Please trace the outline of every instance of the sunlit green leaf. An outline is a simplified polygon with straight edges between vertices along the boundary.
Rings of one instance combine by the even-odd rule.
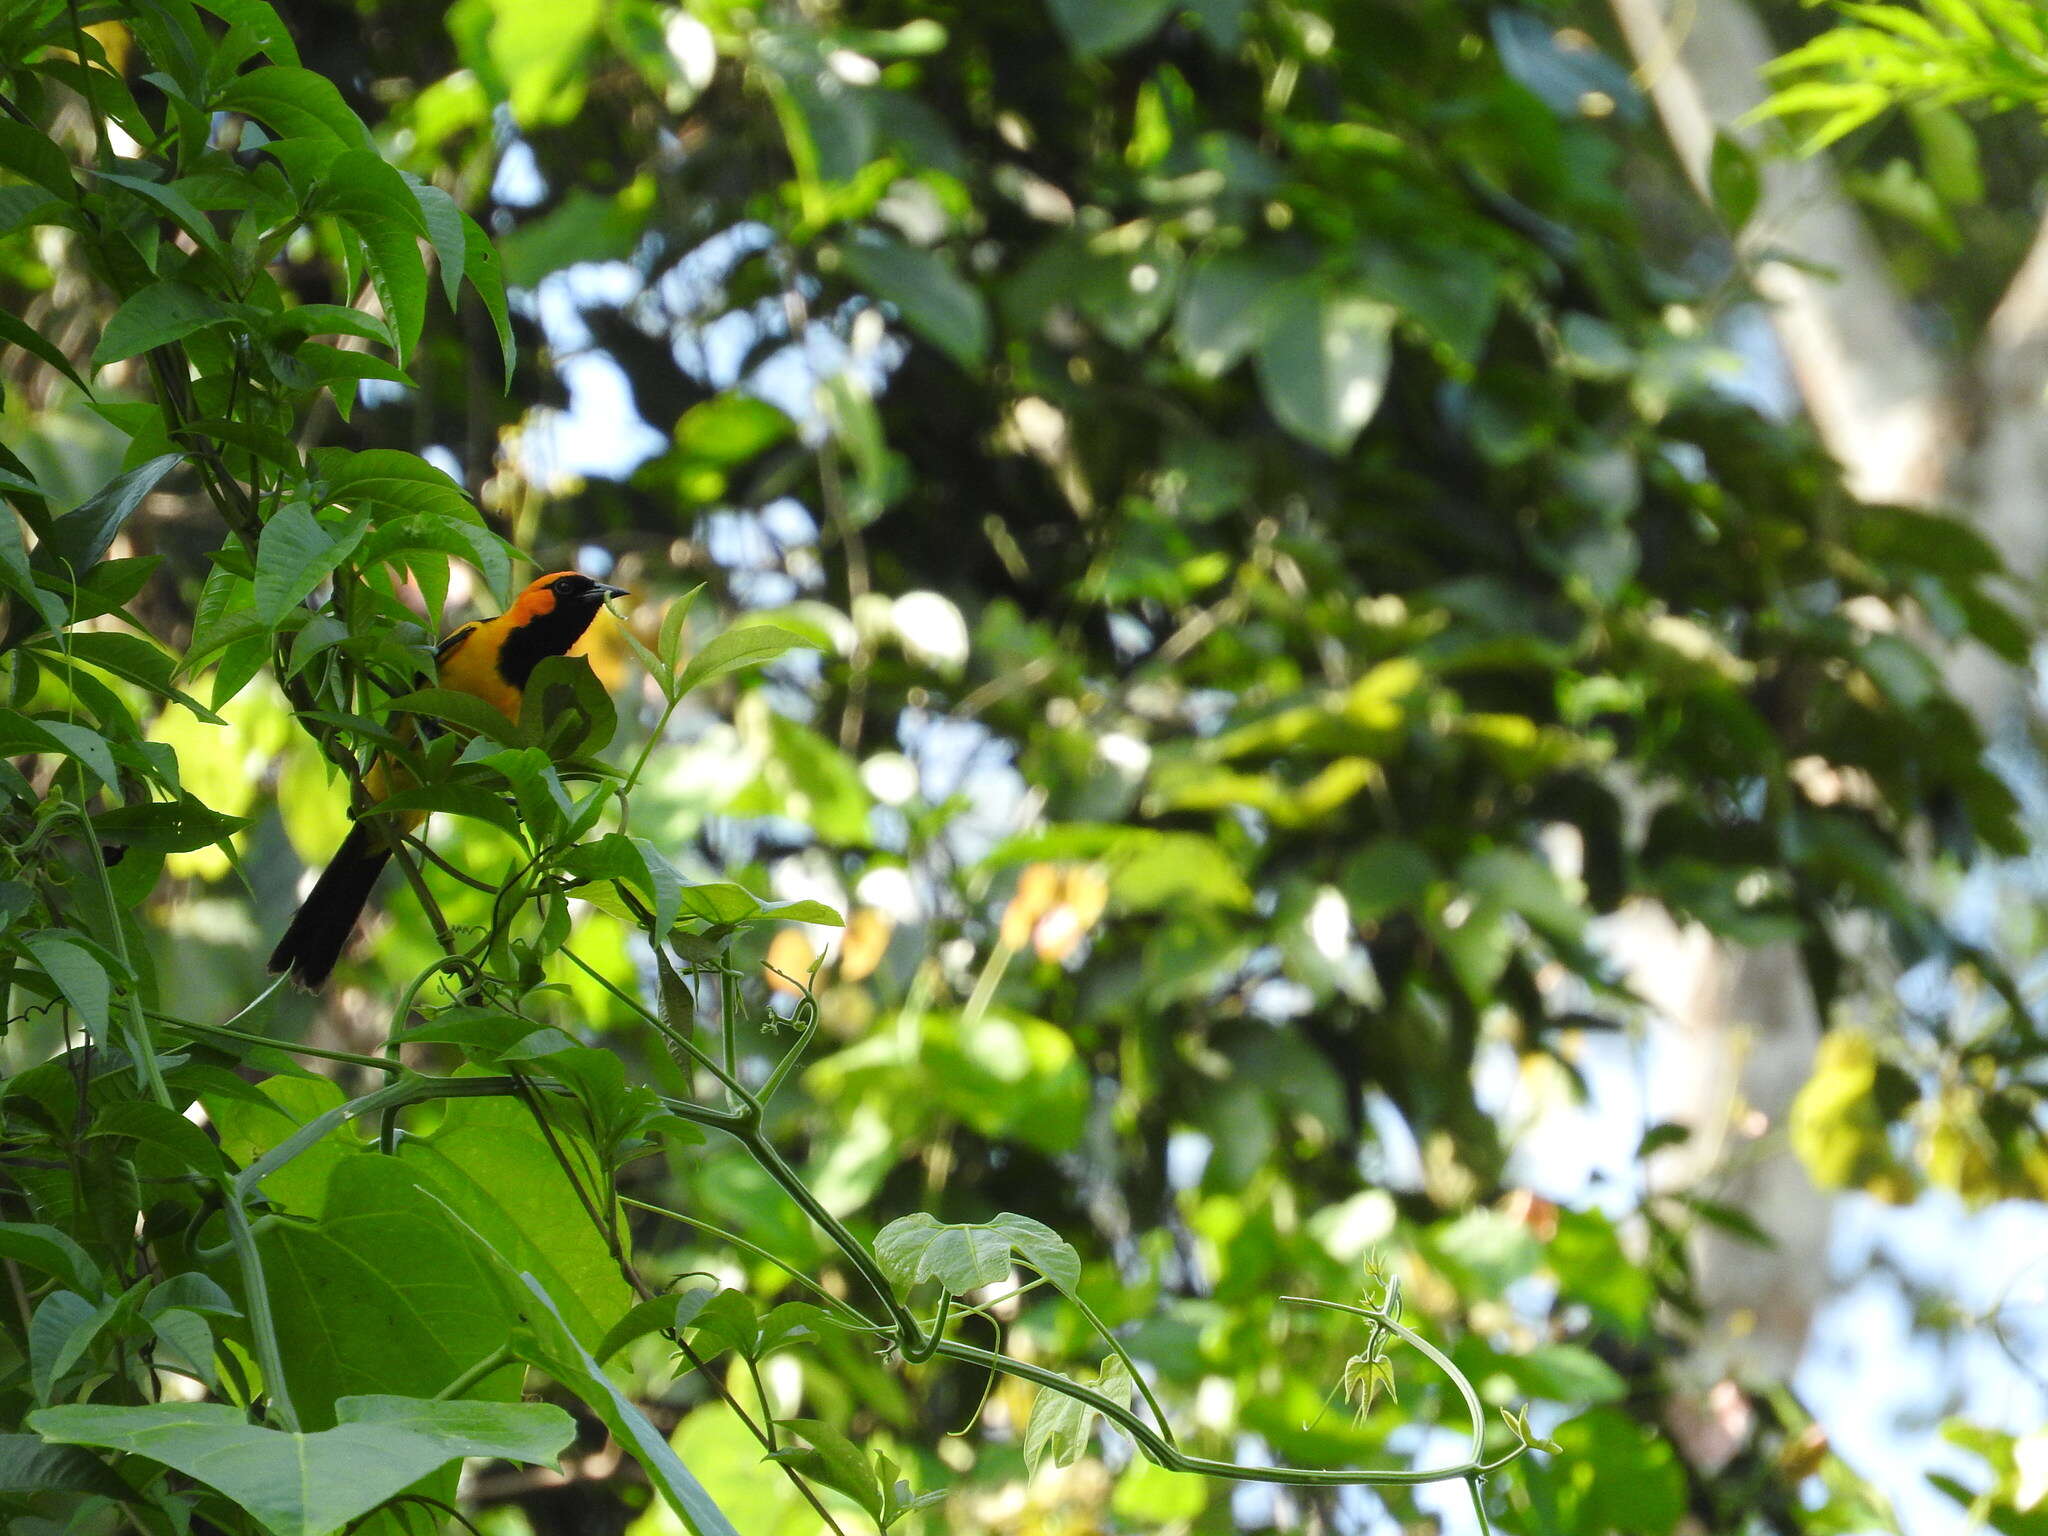
[[[241,1409],[222,1403],[167,1403],[141,1407],[66,1405],[33,1414],[30,1425],[48,1441],[108,1448],[160,1462],[224,1493],[279,1536],[323,1536],[374,1508],[413,1481],[462,1456],[483,1456],[549,1464],[573,1435],[573,1424],[560,1409],[548,1404],[445,1403],[385,1396],[346,1398],[336,1427],[308,1435],[250,1425]]]

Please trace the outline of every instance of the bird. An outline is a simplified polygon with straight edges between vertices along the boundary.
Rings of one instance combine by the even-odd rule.
[[[477,696],[514,722],[519,718],[525,685],[541,659],[566,653],[582,636],[607,599],[627,595],[626,589],[601,583],[573,570],[543,574],[526,586],[501,616],[462,625],[442,640],[435,651],[439,686]],[[267,963],[272,974],[288,973],[302,988],[316,993],[325,984],[392,852],[387,840],[374,829],[358,820],[290,921]],[[369,792],[378,798],[387,792],[385,766],[379,762],[368,777]]]

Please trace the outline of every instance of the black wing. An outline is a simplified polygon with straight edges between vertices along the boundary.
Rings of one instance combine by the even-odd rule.
[[[463,645],[480,626],[474,621],[463,625],[442,639],[437,646],[435,653],[437,662],[444,661]]]

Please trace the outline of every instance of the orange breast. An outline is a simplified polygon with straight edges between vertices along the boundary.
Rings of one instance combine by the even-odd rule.
[[[480,625],[440,661],[438,671],[441,686],[469,693],[487,702],[508,718],[517,721],[520,707],[520,694],[499,674],[496,664],[500,637],[493,627],[500,622],[493,620]]]

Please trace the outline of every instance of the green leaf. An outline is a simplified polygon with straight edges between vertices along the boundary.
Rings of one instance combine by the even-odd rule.
[[[373,380],[395,384],[407,389],[416,388],[415,381],[401,369],[373,353],[332,347],[319,343],[307,342],[299,345],[290,355],[290,362],[311,385],[298,384],[294,387],[333,386],[337,381],[350,382]],[[337,405],[345,404],[352,396],[337,397]],[[280,371],[280,377],[295,370],[288,367]]]
[[[727,1288],[718,1290],[699,1307],[691,1325],[693,1333],[692,1347],[701,1355],[710,1356],[729,1348],[750,1362],[760,1357],[760,1321],[753,1302],[742,1292]]]
[[[127,1099],[111,1104],[94,1119],[90,1136],[133,1138],[167,1154],[170,1162],[182,1172],[192,1172],[214,1179],[226,1170],[218,1148],[204,1131],[167,1106],[145,1099]]]
[[[336,532],[330,532],[303,502],[282,507],[264,526],[259,540],[254,588],[255,612],[266,626],[275,627],[291,609],[311,594],[356,548],[368,528],[369,514],[360,512]]]
[[[452,309],[457,303],[467,257],[467,242],[462,213],[451,196],[440,188],[409,175],[404,178],[412,190],[431,245],[435,252],[444,296]]]
[[[1065,1292],[1072,1292],[1080,1280],[1078,1253],[1053,1230],[1029,1218],[1006,1212],[984,1224],[945,1225],[922,1211],[890,1222],[877,1237],[874,1252],[888,1278],[906,1290],[931,1277],[956,1296],[1008,1278],[1012,1252]]]
[[[347,1397],[336,1405],[342,1424],[375,1424],[463,1444],[462,1456],[511,1460],[536,1465],[552,1465],[573,1437],[574,1425],[566,1413],[550,1404],[485,1402],[472,1399],[436,1400],[384,1394]]]
[[[927,1213],[919,1212],[891,1221],[875,1238],[875,1254],[886,1276],[898,1287],[906,1289],[929,1277],[939,1279],[949,1292],[959,1294],[1006,1280],[1010,1272],[1010,1246],[1006,1238],[981,1226],[948,1227]]]
[[[558,758],[582,752],[597,752],[610,742],[617,728],[616,706],[586,658],[560,655],[545,657],[530,673],[521,702],[519,730],[523,742],[544,746]]]
[[[1583,1303],[1625,1337],[1641,1337],[1655,1301],[1655,1287],[1649,1272],[1630,1260],[1611,1222],[1599,1211],[1559,1211],[1556,1232],[1547,1246],[1546,1259],[1564,1298]]]
[[[158,456],[115,478],[89,499],[56,519],[30,557],[31,571],[77,582],[100,560],[120,529],[148,494],[183,460],[179,453]],[[33,628],[32,622],[10,625],[9,639],[18,639]]]
[[[37,723],[44,732],[58,741],[66,753],[90,769],[110,791],[119,791],[119,773],[112,750],[106,738],[90,728],[68,721],[46,718]]]
[[[530,1274],[521,1276],[534,1301],[526,1310],[526,1347],[530,1358],[590,1406],[641,1465],[659,1494],[694,1536],[738,1536],[737,1532],[663,1437],[632,1402],[608,1379],[598,1361],[569,1332],[547,1291]]]
[[[214,1339],[212,1327],[198,1314],[182,1308],[168,1308],[150,1318],[150,1328],[158,1343],[160,1360],[183,1367],[210,1388],[219,1389],[214,1364]]]
[[[226,21],[231,27],[247,34],[254,47],[284,65],[297,66],[300,59],[287,27],[274,8],[264,0],[194,0],[199,6]]]
[[[1172,329],[1178,351],[1195,371],[1207,379],[1221,376],[1258,343],[1265,329],[1269,307],[1292,276],[1292,264],[1264,251],[1230,251],[1195,262],[1181,293]]]
[[[1174,0],[1049,0],[1053,19],[1074,52],[1089,57],[1117,53],[1151,35],[1174,7]]]
[[[558,840],[569,813],[569,803],[560,779],[547,755],[537,748],[524,747],[479,754],[473,750],[465,754],[467,762],[502,773],[510,788],[528,838],[537,846],[549,846]]]
[[[1041,1465],[1072,1466],[1085,1452],[1095,1412],[1083,1399],[1040,1385],[1033,1400],[1026,1428],[1023,1449],[1028,1477],[1035,1477]]]
[[[645,886],[654,900],[653,932],[664,935],[672,929],[682,910],[684,885],[680,874],[652,842],[644,838],[633,838],[633,845],[643,861],[645,872]]]
[[[360,1151],[333,1156],[317,1221],[293,1220],[262,1234],[261,1245],[270,1299],[298,1414],[309,1429],[334,1424],[344,1397],[373,1387],[426,1396],[439,1391],[510,1338],[513,1317],[485,1242],[468,1224],[452,1219],[441,1189],[410,1160]],[[517,1385],[507,1380],[501,1390],[510,1395]]]
[[[770,403],[746,395],[727,393],[689,408],[676,424],[674,435],[677,447],[689,456],[724,466],[743,464],[792,434],[795,426],[784,412]]]
[[[30,613],[15,616],[8,627],[9,638],[18,641],[35,632],[37,616],[53,632],[62,630],[68,621],[65,607],[59,599],[35,580],[30,558],[23,543],[20,526],[11,510],[0,510],[0,582],[29,605]]]
[[[1304,282],[1291,287],[1273,300],[1256,355],[1262,394],[1278,422],[1293,435],[1336,456],[1346,452],[1380,406],[1391,361],[1390,336],[1395,310],[1357,293]]]
[[[440,1124],[431,1133],[403,1142],[399,1159],[509,1265],[539,1277],[577,1338],[592,1347],[603,1339],[611,1322],[630,1310],[633,1300],[600,1233],[594,1228],[547,1140],[524,1105],[509,1099],[451,1100]],[[573,1131],[555,1126],[555,1136],[572,1158],[587,1158],[587,1142]]]
[[[92,391],[61,351],[10,311],[0,307],[0,341],[22,348],[54,368],[89,397]]]
[[[350,226],[362,240],[372,280],[382,306],[392,322],[399,363],[404,363],[423,329],[428,283],[416,240],[429,234],[415,197],[399,172],[371,150],[350,150],[336,157],[327,168],[317,201],[317,210],[332,213]]]
[[[789,1344],[818,1339],[834,1326],[832,1315],[823,1308],[807,1302],[789,1302],[776,1306],[760,1322],[759,1348],[764,1355]]]
[[[1057,1232],[1036,1220],[1011,1213],[1001,1213],[988,1224],[1006,1237],[1017,1256],[1064,1292],[1071,1294],[1078,1286],[1081,1272],[1078,1253]]]
[[[1581,1346],[1560,1343],[1543,1345],[1508,1362],[1514,1379],[1523,1391],[1559,1402],[1594,1405],[1621,1401],[1628,1393],[1627,1383],[1610,1365]]]
[[[455,724],[474,735],[511,745],[519,745],[521,738],[514,724],[495,708],[473,694],[450,689],[430,688],[398,696],[391,700],[390,707],[394,712],[418,714]]]
[[[224,815],[189,795],[176,800],[142,802],[95,814],[93,821],[96,834],[108,845],[159,853],[182,852],[223,844],[248,825],[250,817]]]
[[[79,1015],[96,1040],[104,1044],[110,1037],[111,982],[102,963],[89,951],[61,933],[46,931],[23,935],[19,941],[38,967],[51,979],[63,997]]]
[[[347,626],[329,614],[319,613],[310,616],[293,637],[284,674],[286,678],[296,677],[329,650],[350,638]]]
[[[32,1381],[38,1400],[47,1401],[55,1388],[81,1360],[113,1316],[118,1300],[109,1297],[97,1305],[69,1290],[58,1290],[44,1297],[37,1305],[27,1329]]]
[[[1027,1424],[1023,1449],[1028,1477],[1034,1477],[1043,1464],[1062,1467],[1074,1464],[1085,1452],[1098,1410],[1083,1399],[1041,1385],[1035,1394]],[[1121,1357],[1112,1356],[1103,1366],[1094,1389],[1120,1406],[1128,1406],[1132,1384]]]
[[[1458,872],[1460,881],[1472,895],[1484,902],[1491,902],[1516,912],[1547,937],[1562,942],[1576,942],[1581,938],[1590,914],[1574,899],[1548,865],[1522,849],[1496,848],[1468,859]]]
[[[136,176],[102,171],[94,173],[98,179],[122,187],[146,200],[167,215],[191,236],[200,246],[217,257],[226,256],[220,238],[209,220],[176,183],[167,184]]]
[[[1583,100],[1591,93],[1606,97],[1625,122],[1640,116],[1640,96],[1626,70],[1591,44],[1567,46],[1552,18],[1535,11],[1500,5],[1487,14],[1502,68],[1559,116],[1572,121],[1581,117]]]
[[[211,723],[220,723],[209,710],[174,686],[176,659],[148,639],[118,632],[75,630],[64,636],[61,652],[54,643],[32,648],[51,665],[63,665],[55,658],[68,651],[70,661],[88,664],[131,682],[159,696],[178,702]],[[107,562],[98,569],[105,572],[114,562]]]
[[[699,583],[671,601],[663,615],[656,647],[659,660],[673,672],[680,659],[682,632],[690,611],[703,588],[703,584]],[[671,676],[666,681],[672,685],[675,677]]]
[[[163,1310],[173,1307],[215,1317],[237,1317],[241,1314],[225,1291],[208,1277],[195,1271],[187,1271],[170,1277],[153,1286],[144,1298],[140,1311],[144,1318],[153,1317]]]
[[[12,170],[66,203],[76,201],[76,188],[72,179],[70,163],[60,148],[39,130],[9,119],[0,119],[0,166]]]
[[[630,624],[620,624],[615,631],[640,667],[662,690],[665,698],[673,684],[673,677],[669,669],[664,667],[659,657],[646,646],[635,633]]]
[[[594,1353],[600,1363],[608,1361],[629,1343],[650,1333],[686,1328],[719,1291],[716,1286],[705,1285],[693,1287],[676,1294],[653,1297],[637,1304],[607,1332]]]
[[[233,79],[217,94],[213,106],[253,116],[282,139],[327,139],[350,150],[367,149],[371,141],[367,128],[345,102],[336,86],[325,76],[302,68],[272,65],[258,68]]]
[[[680,874],[650,841],[615,832],[572,850],[560,866],[563,873],[583,880],[623,882],[633,886],[653,913],[653,932],[665,934],[673,927],[681,912],[684,887]]]
[[[509,391],[516,362],[516,345],[510,325],[505,293],[506,278],[498,252],[480,226],[469,215],[464,214],[465,259],[464,272],[472,288],[490,315],[500,346],[504,388]]]
[[[1747,226],[1758,205],[1762,190],[1761,173],[1753,153],[1737,139],[1724,131],[1716,134],[1708,169],[1708,181],[1711,201],[1731,233],[1739,233]]]
[[[766,624],[756,624],[728,629],[712,639],[685,666],[676,683],[676,694],[680,696],[715,679],[745,668],[760,665],[794,648],[812,645],[811,641],[790,631]]]
[[[729,883],[715,882],[684,887],[681,893],[681,906],[684,913],[715,925],[727,926],[760,921],[798,922],[843,926],[843,917],[831,908],[812,900],[764,902],[739,886]]]
[[[253,589],[250,583],[223,568],[217,567],[208,574],[195,609],[191,640],[181,669],[188,672],[213,653],[238,640],[266,629],[253,609]]]
[[[512,553],[501,536],[464,518],[457,520],[444,510],[404,516],[380,524],[366,539],[356,558],[365,566],[403,557],[417,569],[416,556],[435,554],[462,558],[476,566],[492,593],[503,603],[510,578]]]
[[[385,346],[394,345],[389,325],[382,318],[348,306],[322,303],[296,305],[270,318],[266,328],[271,336],[291,336],[348,335],[370,340]]]
[[[60,220],[69,205],[49,196],[45,189],[35,186],[10,186],[0,187],[0,236],[9,235],[22,228]]]
[[[860,230],[838,250],[849,275],[870,294],[896,308],[909,326],[968,370],[982,363],[989,344],[989,321],[981,291],[960,277],[941,257],[872,230]]]
[[[143,1407],[68,1405],[38,1411],[28,1422],[47,1441],[104,1448],[157,1461],[217,1490],[278,1536],[327,1536],[451,1461],[473,1455],[549,1465],[574,1436],[573,1421],[553,1405],[446,1402],[380,1396],[347,1398],[338,1406],[343,1420],[332,1429],[298,1434],[250,1425],[243,1410],[227,1403],[159,1404]]]
[[[899,1477],[897,1464],[887,1455],[878,1451],[875,1457],[876,1474],[884,1488],[884,1508],[879,1520],[885,1533],[906,1515],[943,1501],[948,1496],[945,1488],[931,1489],[913,1495],[909,1482]]]
[[[1550,1436],[1561,1448],[1561,1454],[1549,1468],[1550,1494],[1558,1511],[1557,1529],[1572,1531],[1624,1531],[1639,1536],[1668,1536],[1686,1512],[1686,1475],[1671,1444],[1653,1426],[1641,1424],[1617,1408],[1599,1408],[1559,1425]]]
[[[479,519],[465,491],[454,479],[416,454],[392,449],[351,450],[322,448],[312,455],[313,470],[326,487],[322,505],[339,505],[356,508],[379,504],[413,514],[436,513],[473,523]]]
[[[845,1494],[879,1521],[885,1509],[884,1490],[870,1461],[840,1431],[814,1418],[785,1420],[784,1427],[808,1442],[808,1446],[784,1446],[768,1458],[791,1468],[811,1480]]]
[[[56,1227],[38,1223],[0,1223],[0,1255],[62,1280],[81,1293],[99,1294],[104,1283],[98,1267],[73,1239]]]
[[[437,812],[483,822],[501,830],[523,844],[528,830],[502,796],[473,784],[455,783],[435,783],[395,792],[379,801],[368,814],[405,818]]]
[[[509,106],[514,120],[523,128],[561,123],[574,115],[583,102],[590,75],[586,52],[598,35],[604,11],[598,0],[555,0],[547,6],[499,2],[451,28],[462,41],[464,56]]]
[[[35,893],[26,883],[16,880],[0,880],[0,932],[4,932],[20,916],[35,904]]]
[[[94,1494],[116,1500],[133,1499],[135,1492],[96,1457],[77,1447],[48,1445],[32,1434],[0,1433],[0,1493],[15,1494],[66,1492]]]
[[[223,1153],[244,1168],[340,1105],[343,1095],[331,1079],[275,1075],[253,1088],[233,1077],[231,1094],[224,1086],[205,1090],[202,1101],[218,1133]],[[261,1181],[264,1195],[274,1204],[296,1216],[312,1218],[322,1214],[328,1195],[330,1177],[341,1163],[353,1159],[361,1150],[362,1143],[351,1128],[342,1124]]]
[[[1985,184],[1975,133],[1962,114],[1947,106],[1925,101],[1913,104],[1907,116],[1920,145],[1926,177],[1945,203],[1954,209],[1975,206],[1984,200]]]
[[[228,308],[209,295],[179,282],[159,282],[139,290],[124,302],[108,322],[92,358],[98,367],[174,342],[201,329],[231,321],[234,317]]]

